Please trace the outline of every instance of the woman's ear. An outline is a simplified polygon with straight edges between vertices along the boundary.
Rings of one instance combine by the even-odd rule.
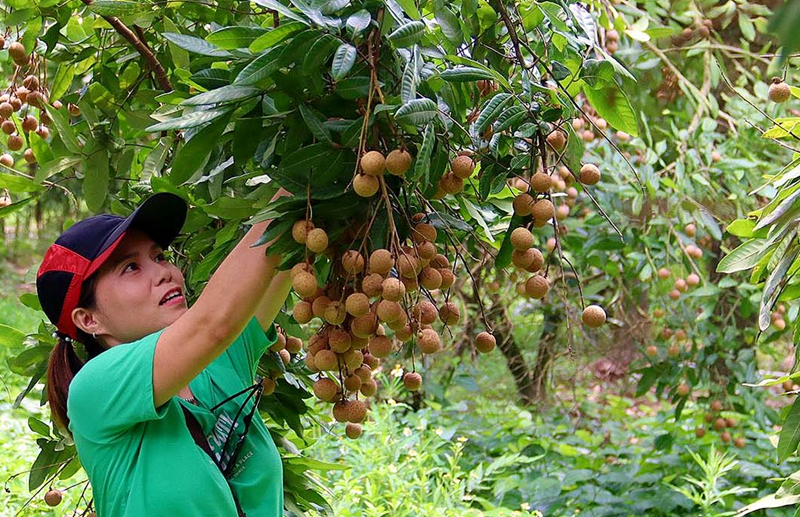
[[[90,335],[94,333],[101,334],[105,331],[105,328],[96,316],[94,311],[84,308],[77,308],[72,311],[71,317],[73,322],[77,328]]]

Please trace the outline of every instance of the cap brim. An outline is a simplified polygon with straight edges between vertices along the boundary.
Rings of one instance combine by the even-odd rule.
[[[148,198],[107,237],[100,249],[102,260],[94,260],[86,275],[87,277],[97,269],[104,262],[119,243],[123,234],[130,228],[138,229],[145,233],[164,249],[168,247],[178,235],[185,221],[188,209],[186,201],[179,196],[168,192],[156,193]]]

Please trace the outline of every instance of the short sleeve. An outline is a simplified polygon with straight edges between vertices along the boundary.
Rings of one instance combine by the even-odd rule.
[[[235,342],[228,348],[232,359],[235,364],[240,375],[248,375],[243,379],[245,383],[252,383],[254,379],[258,364],[261,357],[270,346],[277,341],[277,332],[273,323],[265,331],[261,326],[257,319],[254,315]]]
[[[167,413],[167,403],[157,409],[154,402],[153,381],[153,368],[155,349],[162,330],[133,342],[112,347],[86,363],[74,378],[69,387],[67,408],[71,431],[98,443],[109,443],[135,425],[145,421],[159,419]]]

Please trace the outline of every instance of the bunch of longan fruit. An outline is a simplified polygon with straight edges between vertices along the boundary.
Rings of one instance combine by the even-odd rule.
[[[384,359],[406,344],[415,352],[431,356],[443,349],[441,333],[433,327],[438,322],[445,326],[456,325],[462,317],[458,304],[448,300],[438,303],[434,300],[456,282],[455,268],[437,246],[438,232],[426,214],[418,213],[411,218],[412,226],[405,243],[397,237],[395,246],[363,249],[367,241],[362,240],[362,248],[339,251],[331,245],[327,232],[310,220],[300,219],[292,226],[292,237],[298,244],[304,244],[309,254],[322,254],[332,259],[332,266],[325,285],[321,285],[311,259],[293,265],[291,272],[293,289],[302,300],[293,306],[292,315],[299,324],[308,324],[318,318],[322,324],[306,345],[305,363],[310,370],[321,374],[312,387],[317,398],[333,404],[333,417],[338,422],[347,423],[346,436],[356,439],[361,433],[361,424],[367,416],[368,404],[358,396],[373,397],[378,387],[371,375]],[[488,353],[496,347],[495,339],[489,332],[483,332],[476,337],[475,346],[479,352]],[[413,368],[402,377],[407,390],[418,391],[422,384],[422,377]],[[351,236],[361,236],[369,230],[361,227]]]

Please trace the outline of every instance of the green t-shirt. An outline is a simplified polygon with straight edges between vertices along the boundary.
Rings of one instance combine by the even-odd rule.
[[[274,325],[264,332],[254,316],[239,337],[189,384],[200,408],[176,396],[158,408],[154,407],[152,374],[154,353],[160,331],[133,342],[113,347],[86,363],[70,384],[67,407],[70,425],[79,457],[92,485],[98,517],[237,517],[230,486],[213,461],[194,441],[187,427],[181,404],[189,408],[201,425],[213,450],[219,451],[220,436],[224,439],[240,406],[250,392],[238,396],[211,413],[210,408],[253,383],[259,358],[277,338]],[[277,517],[283,515],[283,475],[280,455],[268,430],[256,411],[229,481],[247,517]],[[243,429],[243,419],[255,402],[251,396],[237,421],[227,451],[231,451]]]

